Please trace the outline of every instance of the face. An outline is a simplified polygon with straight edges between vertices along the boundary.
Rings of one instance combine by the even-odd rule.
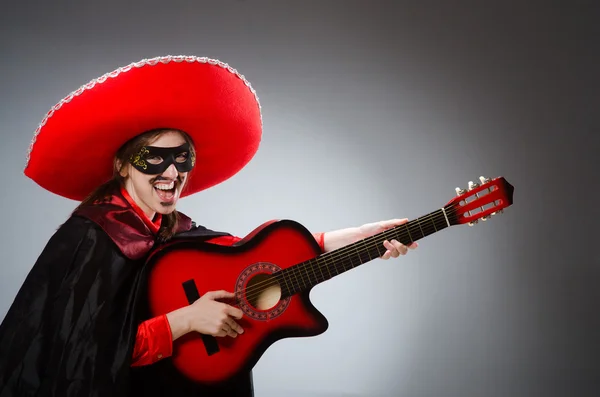
[[[171,131],[162,134],[151,142],[126,165],[121,173],[125,178],[125,187],[130,196],[151,219],[155,213],[166,214],[174,211],[182,190],[187,180],[189,172],[193,165],[193,161],[190,157],[190,152],[183,135],[175,131]]]

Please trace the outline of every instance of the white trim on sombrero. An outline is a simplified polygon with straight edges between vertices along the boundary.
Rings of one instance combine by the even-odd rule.
[[[51,109],[45,116],[35,131],[27,153],[25,168],[28,166],[36,139],[42,128],[50,117],[65,104],[70,102],[73,98],[92,88],[97,84],[101,84],[109,78],[115,78],[120,74],[128,71],[135,67],[136,68],[147,66],[153,66],[159,63],[167,64],[170,62],[181,62],[185,61],[191,63],[195,62],[211,64],[226,69],[233,74],[240,78],[253,94],[258,104],[260,117],[261,127],[263,122],[262,117],[262,110],[259,99],[256,92],[252,87],[248,80],[234,68],[219,60],[206,57],[186,56],[176,56],[166,55],[168,56],[157,57],[149,59],[143,59],[139,61],[117,69],[93,80],[74,91],[64,98],[54,106]]]

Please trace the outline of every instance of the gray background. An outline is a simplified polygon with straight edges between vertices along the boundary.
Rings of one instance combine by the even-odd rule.
[[[225,183],[181,202],[180,209],[202,224],[242,236],[268,219],[293,218],[317,232],[397,217],[414,218],[440,207],[454,196],[454,188],[480,176],[505,176],[515,187],[515,204],[499,217],[475,227],[455,227],[421,241],[420,249],[394,261],[378,260],[315,288],[311,299],[330,321],[329,332],[315,338],[282,341],[271,348],[255,368],[257,396],[600,396],[600,265],[595,225],[597,221],[598,115],[598,9],[594,2],[564,2],[561,7],[542,2],[395,1],[222,1],[69,2],[3,2],[0,14],[0,152],[4,187],[0,202],[4,217],[0,247],[0,319],[4,316],[26,274],[56,227],[63,222],[76,203],[47,193],[22,175],[26,151],[35,128],[49,108],[83,83],[133,61],[165,54],[210,56],[229,63],[247,77],[258,92],[264,111],[264,140],[256,157],[243,171]]]

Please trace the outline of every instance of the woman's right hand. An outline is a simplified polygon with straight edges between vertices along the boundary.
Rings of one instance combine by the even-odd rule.
[[[230,299],[235,297],[236,294],[220,290],[222,291],[212,291],[205,294],[190,306],[190,326],[191,330],[201,333],[221,337],[228,336],[236,338],[238,334],[243,333],[243,328],[233,319],[242,319],[243,312],[239,309],[216,300],[221,299]]]
[[[244,332],[241,326],[235,321],[242,318],[243,312],[239,309],[216,300],[221,299],[230,299],[235,297],[234,293],[221,290],[208,292],[192,304],[167,314],[167,318],[170,324],[172,335],[174,340],[189,332],[195,331],[203,334],[221,337],[229,336],[234,338]]]

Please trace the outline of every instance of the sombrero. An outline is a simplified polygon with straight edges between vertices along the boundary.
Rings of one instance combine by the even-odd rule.
[[[192,138],[196,151],[196,167],[180,197],[195,193],[225,181],[241,170],[253,157],[258,149],[262,133],[262,120],[260,103],[255,91],[245,77],[227,64],[215,59],[191,56],[165,56],[140,61],[117,69],[89,82],[70,94],[49,110],[36,130],[28,152],[24,174],[43,188],[58,195],[78,201],[82,200],[94,189],[111,178],[114,154],[123,144],[140,133],[159,128],[177,129],[185,132]]]

